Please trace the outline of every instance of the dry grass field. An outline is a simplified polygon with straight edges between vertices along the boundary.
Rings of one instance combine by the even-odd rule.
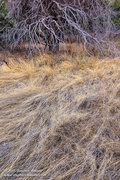
[[[9,55],[7,63],[1,61],[0,72],[0,174],[0,179],[11,180],[17,179],[20,180],[120,180],[120,58],[111,59],[107,58],[103,59],[89,57],[83,58],[77,57],[73,57],[66,55],[59,56],[55,55],[46,54],[39,57],[34,57],[28,61],[18,56],[14,57]]]

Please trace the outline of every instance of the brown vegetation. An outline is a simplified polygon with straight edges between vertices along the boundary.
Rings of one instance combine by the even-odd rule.
[[[0,163],[1,179],[49,180],[110,180],[120,180],[120,93],[120,59],[106,59],[100,60],[96,58],[89,58],[69,57],[68,55],[58,56],[46,54],[42,56],[33,58],[29,61],[11,56],[8,62],[2,62],[0,68]]]

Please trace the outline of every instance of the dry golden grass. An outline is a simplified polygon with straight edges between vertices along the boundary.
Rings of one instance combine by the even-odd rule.
[[[38,180],[120,180],[120,59],[106,59],[100,60],[96,58],[85,58],[81,59],[78,57],[58,56],[45,54],[45,55],[34,58],[29,61],[19,58],[16,61],[12,55],[9,59],[8,65],[4,63],[0,68],[0,163],[1,179]]]

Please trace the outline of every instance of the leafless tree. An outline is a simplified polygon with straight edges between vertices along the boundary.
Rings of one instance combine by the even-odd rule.
[[[85,50],[87,50],[87,47],[95,48],[99,50],[99,52],[104,52],[105,48],[108,48],[110,44],[106,39],[110,32],[111,26],[111,17],[112,11],[110,7],[110,1],[102,0],[14,0],[11,4],[11,9],[8,16],[14,20],[15,24],[14,28],[7,29],[7,34],[5,34],[4,39],[5,39],[12,44],[12,48],[16,47],[19,44],[27,41],[30,46],[34,45],[34,47],[42,49],[43,45],[48,46],[50,51],[58,51],[60,42],[64,42],[71,37],[75,37],[76,41],[83,44]]]

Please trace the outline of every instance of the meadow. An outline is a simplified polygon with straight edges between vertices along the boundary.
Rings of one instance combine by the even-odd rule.
[[[120,180],[120,58],[103,58],[71,55],[67,54],[57,55],[46,53],[40,56],[34,56],[28,60],[23,56],[19,54],[13,55],[9,53],[7,54],[0,54],[2,59],[7,59],[7,61],[1,61],[0,70],[0,170],[1,172],[0,179],[37,180]]]

